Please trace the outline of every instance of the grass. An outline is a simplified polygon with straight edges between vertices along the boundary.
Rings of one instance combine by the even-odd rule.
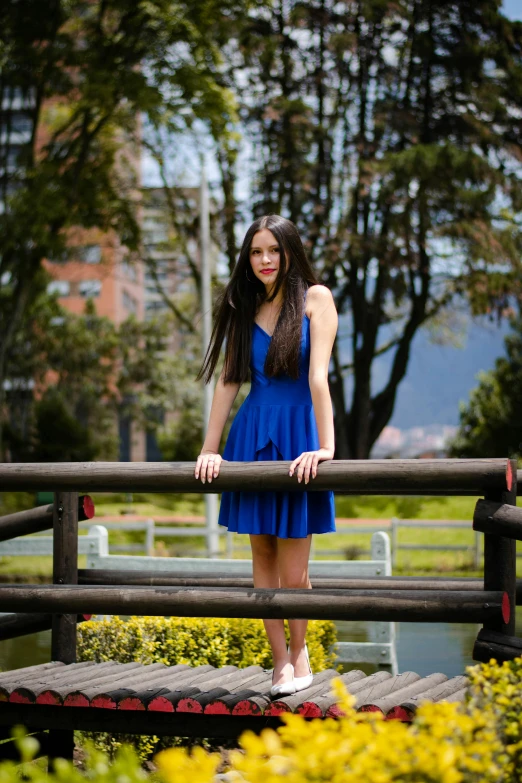
[[[465,519],[472,519],[476,498],[456,497],[424,497],[348,496],[335,493],[336,517],[349,518],[386,519],[394,516],[404,519],[442,519],[446,520]],[[126,501],[125,496],[114,496],[103,494],[93,494],[97,516],[116,515],[126,511],[145,516],[196,515],[203,516],[205,512],[204,495],[180,493],[176,495],[172,494],[132,495],[132,502]]]

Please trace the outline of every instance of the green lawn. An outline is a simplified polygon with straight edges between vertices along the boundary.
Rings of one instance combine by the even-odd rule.
[[[336,494],[335,498],[336,516],[350,518],[385,519],[395,516],[404,519],[472,519],[476,498],[452,497],[448,498],[428,497],[345,496]],[[125,496],[114,496],[103,494],[93,494],[97,516],[119,514],[126,511],[145,516],[188,515],[204,515],[204,495],[180,494],[166,494],[134,495],[132,502],[125,501]]]

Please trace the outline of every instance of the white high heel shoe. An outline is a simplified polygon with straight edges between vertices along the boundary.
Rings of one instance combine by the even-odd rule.
[[[310,672],[308,675],[301,677],[294,677],[295,691],[300,691],[310,687],[313,681],[313,675],[310,664],[307,647],[305,642],[305,651],[308,665]]]
[[[296,692],[294,673],[294,668],[292,664],[290,664],[292,671],[292,680],[275,686],[273,684],[270,690],[270,694],[272,697],[281,696],[285,696],[290,695]]]

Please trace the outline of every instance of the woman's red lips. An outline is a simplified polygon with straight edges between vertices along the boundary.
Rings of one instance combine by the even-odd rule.
[[[264,273],[263,274],[275,271],[274,269],[264,269],[260,271],[262,272],[260,273]]]

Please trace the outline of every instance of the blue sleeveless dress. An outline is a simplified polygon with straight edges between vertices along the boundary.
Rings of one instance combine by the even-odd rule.
[[[238,411],[230,429],[222,456],[229,461],[246,461],[293,460],[303,452],[319,449],[319,441],[308,376],[310,356],[310,319],[304,314],[302,325],[299,379],[295,380],[286,374],[275,378],[268,378],[264,373],[264,365],[271,338],[257,323],[253,324],[251,359],[251,389]],[[293,492],[271,491],[223,491],[218,522],[232,532],[243,534],[268,534],[283,538],[305,538],[309,534],[335,532],[334,491],[303,491]],[[296,471],[292,479],[297,483]],[[310,478],[309,487],[315,479]]]

